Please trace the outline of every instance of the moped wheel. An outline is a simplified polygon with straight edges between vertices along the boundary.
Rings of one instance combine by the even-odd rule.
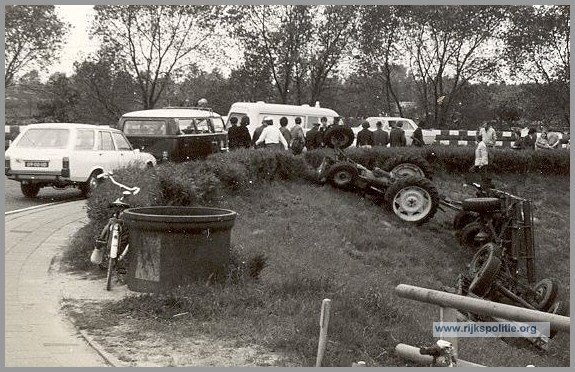
[[[533,286],[534,296],[534,301],[533,305],[540,311],[547,311],[554,303],[557,297],[559,285],[555,279],[549,278],[545,278],[540,281]]]
[[[483,246],[474,256],[470,265],[469,272],[473,278],[469,286],[469,292],[481,297],[485,296],[492,287],[495,282],[501,266],[501,261],[495,254],[495,248],[493,244],[489,243]]]
[[[350,188],[358,178],[359,173],[357,169],[354,165],[347,163],[339,163],[332,166],[329,170],[327,178],[334,186],[339,188],[346,189]]]
[[[412,224],[420,225],[428,221],[433,217],[437,210],[439,205],[439,195],[436,188],[430,180],[425,178],[414,176],[409,176],[399,179],[393,183],[387,190],[384,198],[386,207],[393,211],[395,215],[405,222],[414,223]]]
[[[459,211],[455,216],[453,222],[453,226],[454,230],[460,230],[467,225],[473,222],[478,218],[478,214],[473,212],[467,211]]]
[[[478,249],[489,241],[489,235],[485,232],[482,224],[476,221],[466,225],[461,230],[457,235],[460,245],[467,248],[474,250]]]

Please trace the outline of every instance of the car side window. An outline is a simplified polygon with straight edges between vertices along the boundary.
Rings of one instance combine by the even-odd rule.
[[[91,150],[94,148],[95,138],[94,131],[87,129],[78,129],[76,137],[75,150]]]
[[[112,135],[116,144],[118,151],[131,151],[132,149],[129,143],[124,136],[120,133],[112,133]]]
[[[409,121],[398,121],[399,126],[405,130],[414,130],[414,128]]]
[[[98,143],[97,150],[106,151],[111,151],[115,150],[114,144],[113,142],[111,133],[106,131],[99,131],[98,134]]]

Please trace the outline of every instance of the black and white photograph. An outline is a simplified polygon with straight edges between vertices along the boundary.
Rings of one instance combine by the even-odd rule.
[[[534,3],[338,4],[150,4],[4,5],[5,245],[4,333],[4,367],[570,367],[570,339],[570,5],[559,1]]]

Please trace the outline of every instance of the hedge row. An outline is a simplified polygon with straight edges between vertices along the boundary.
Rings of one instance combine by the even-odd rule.
[[[134,201],[134,207],[143,206],[172,205],[216,205],[226,194],[256,190],[262,183],[280,180],[303,180],[313,182],[316,178],[316,169],[326,154],[334,154],[332,149],[321,149],[304,153],[303,156],[295,156],[285,151],[239,150],[228,153],[215,154],[202,161],[163,164],[155,168],[143,171],[138,169],[124,169],[116,173],[119,180],[128,185],[136,185],[142,188],[141,194]],[[429,161],[435,173],[465,174],[474,162],[474,147],[453,147],[439,146],[370,149],[352,148],[346,150],[346,154],[355,161],[371,169],[382,164],[388,158],[399,155],[419,155]],[[499,173],[525,174],[535,172],[544,174],[569,175],[569,151],[562,149],[543,151],[524,151],[495,148],[493,152],[493,168]],[[110,213],[109,204],[111,195],[119,195],[117,190],[110,182],[106,182],[96,190],[88,201],[88,216],[100,226],[105,223]]]

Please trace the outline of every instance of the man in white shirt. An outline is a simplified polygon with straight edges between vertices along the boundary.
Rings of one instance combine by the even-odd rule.
[[[288,150],[288,144],[278,127],[274,127],[272,118],[266,117],[263,120],[266,125],[261,134],[256,142],[256,146],[262,143],[265,143],[265,148],[280,149]]]

